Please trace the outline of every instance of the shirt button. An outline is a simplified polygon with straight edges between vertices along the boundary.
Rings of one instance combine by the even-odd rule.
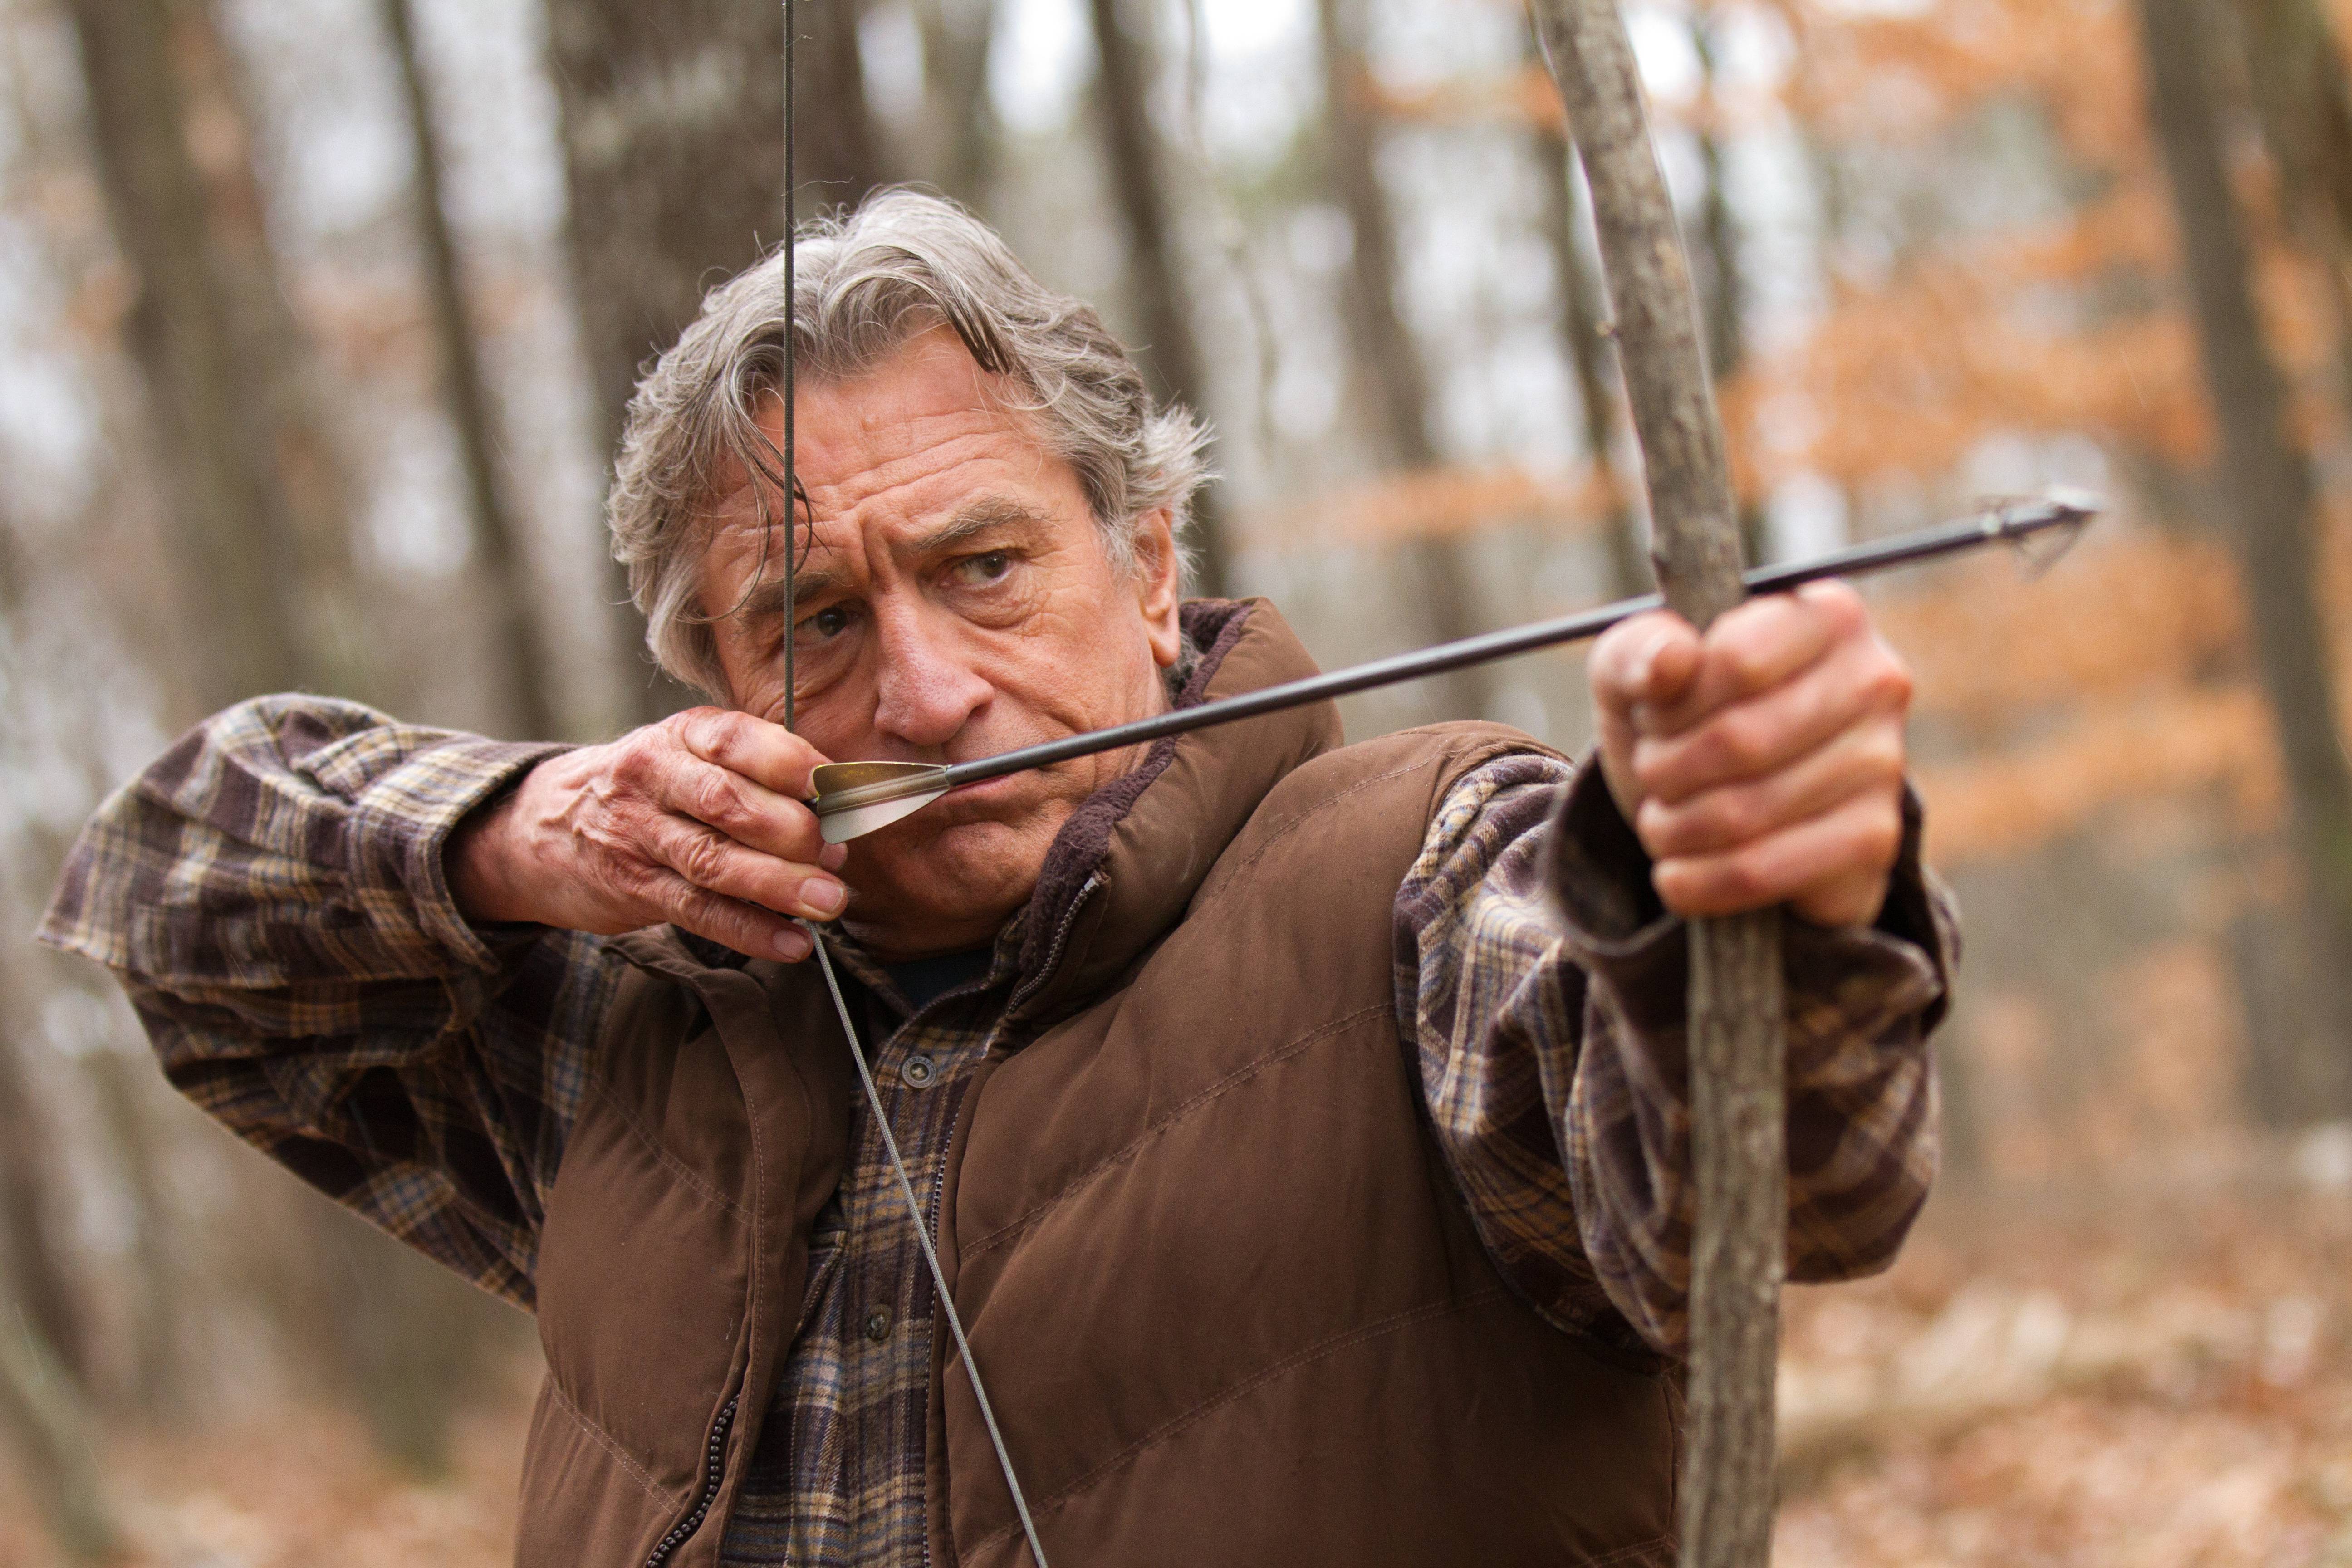
[[[933,1081],[936,1072],[934,1058],[923,1054],[915,1054],[909,1058],[902,1067],[900,1076],[903,1081],[911,1088],[919,1089],[927,1087]]]
[[[877,1305],[870,1309],[866,1316],[864,1325],[865,1333],[869,1340],[877,1342],[884,1341],[888,1336],[893,1321],[893,1314],[887,1307]]]

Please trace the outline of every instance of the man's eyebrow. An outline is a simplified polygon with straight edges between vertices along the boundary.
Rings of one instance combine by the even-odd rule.
[[[932,554],[967,542],[982,534],[1001,529],[1035,527],[1046,521],[1045,514],[1034,507],[1003,495],[984,494],[967,502],[950,521],[915,542],[911,552],[919,555]]]
[[[1038,526],[1046,521],[1045,515],[1034,507],[1002,495],[982,495],[967,502],[950,521],[912,542],[911,552],[919,556],[937,554],[994,531]],[[734,614],[747,624],[784,615],[787,596],[785,581],[779,575],[761,582],[744,595]],[[802,568],[795,573],[792,598],[797,603],[814,603],[843,586],[844,574],[827,568]]]
[[[766,579],[744,594],[734,614],[740,622],[751,623],[782,616],[786,613],[788,597],[805,604],[839,589],[843,575],[826,568],[803,569],[796,572],[791,595],[782,575]]]

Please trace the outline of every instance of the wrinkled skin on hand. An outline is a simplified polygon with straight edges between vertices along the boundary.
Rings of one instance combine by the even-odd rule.
[[[823,846],[814,816],[803,805],[812,769],[825,759],[799,736],[748,714],[698,707],[635,731],[611,743],[581,749],[541,763],[506,799],[461,826],[447,856],[453,894],[470,919],[523,921],[609,935],[669,921],[744,952],[796,960],[811,952],[810,939],[787,918],[831,919],[845,903],[846,890],[835,876],[846,858],[842,847]]]
[[[1751,600],[1717,618],[1704,637],[1670,612],[1652,612],[1620,624],[1597,642],[1588,668],[1599,721],[1602,768],[1614,800],[1653,859],[1654,886],[1667,908],[1687,916],[1726,915],[1785,902],[1801,918],[1828,928],[1865,923],[1877,918],[1901,844],[1905,725],[1913,686],[1907,668],[1877,635],[1859,595],[1844,584],[1824,583]]]

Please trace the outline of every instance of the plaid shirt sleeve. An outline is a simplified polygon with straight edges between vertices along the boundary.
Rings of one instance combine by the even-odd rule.
[[[1597,765],[1517,753],[1466,774],[1444,800],[1397,902],[1399,1002],[1436,1135],[1489,1252],[1512,1282],[1554,1323],[1633,1354],[1685,1354],[1692,1222],[1685,1014],[1686,930],[1656,901],[1646,857],[1610,798]],[[1940,1016],[1958,945],[1950,899],[1920,868],[1917,803],[1906,795],[1906,835],[1886,909],[1874,928],[1834,931],[1787,921],[1790,1204],[1789,1278],[1817,1282],[1860,1277],[1889,1263],[1924,1201],[1937,1164],[1936,1090],[1927,1038]]]
[[[402,724],[353,703],[281,695],[238,704],[200,725],[101,806],[74,846],[38,937],[110,966],[122,982],[172,1081],[213,1117],[317,1187],[488,1289],[527,1307],[541,1203],[585,1084],[586,1056],[619,973],[598,938],[529,926],[472,927],[457,910],[443,874],[443,847],[458,821],[559,747],[514,745]]]

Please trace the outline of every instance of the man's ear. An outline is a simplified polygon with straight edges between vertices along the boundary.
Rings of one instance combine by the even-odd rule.
[[[1181,601],[1181,568],[1169,510],[1161,507],[1139,516],[1133,524],[1134,591],[1155,662],[1164,669],[1176,664],[1182,649],[1178,611]]]

